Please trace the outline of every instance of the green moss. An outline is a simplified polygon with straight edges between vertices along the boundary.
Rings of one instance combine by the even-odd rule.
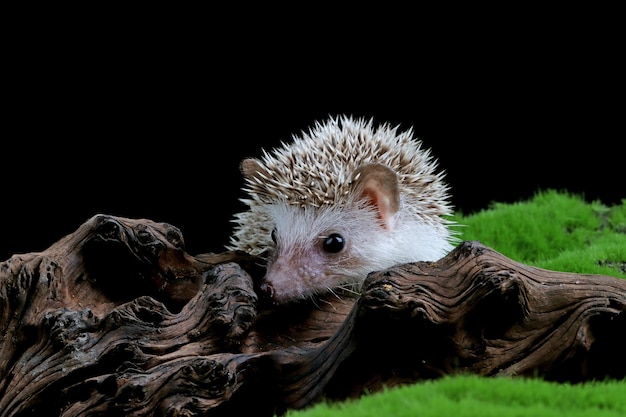
[[[550,416],[591,417],[626,416],[626,381],[613,381],[591,382],[583,384],[560,384],[535,379],[491,378],[472,375],[458,375],[385,390],[354,400],[337,403],[322,403],[308,409],[286,413],[288,417],[339,417],[343,416],[376,417],[384,416],[405,417],[437,417],[444,416],[467,417],[501,417],[526,416],[546,417]]]
[[[467,216],[457,215],[453,220],[463,225],[459,227],[459,237],[463,240],[477,240],[510,258],[528,264],[554,270],[570,272],[602,274],[626,278],[626,204],[610,207],[597,202],[588,203],[580,196],[553,190],[548,190],[537,193],[531,200],[510,204],[494,203],[489,209]]]

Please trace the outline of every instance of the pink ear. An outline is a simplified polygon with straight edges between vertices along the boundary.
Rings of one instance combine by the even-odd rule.
[[[376,208],[383,225],[387,228],[391,227],[392,218],[399,208],[400,200],[397,177],[394,171],[386,166],[378,164],[368,164],[358,168],[355,172],[353,179],[353,187]]]

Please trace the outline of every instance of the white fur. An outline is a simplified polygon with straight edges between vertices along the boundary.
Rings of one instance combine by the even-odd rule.
[[[353,204],[349,207],[329,206],[318,208],[296,206],[284,204],[273,204],[264,206],[276,227],[277,244],[269,258],[265,282],[273,287],[275,301],[280,302],[294,298],[304,297],[348,283],[361,283],[370,272],[385,269],[394,265],[416,261],[434,261],[445,255],[452,247],[448,229],[439,222],[427,223],[406,214],[406,210],[398,210],[391,229],[384,227],[377,217],[376,209],[366,204]],[[335,232],[346,238],[346,246],[342,252],[335,254],[324,252],[321,239]]]

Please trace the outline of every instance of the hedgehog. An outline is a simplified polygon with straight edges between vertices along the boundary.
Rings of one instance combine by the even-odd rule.
[[[438,168],[438,162],[414,135],[412,127],[403,131],[387,122],[375,126],[373,119],[342,115],[315,122],[310,128],[270,151],[262,150],[261,158],[245,158],[240,165],[244,183],[241,191],[248,196],[239,200],[247,206],[245,211],[235,214],[232,221],[235,225],[226,249],[246,252],[259,257],[264,262],[265,274],[258,286],[261,295],[275,304],[294,302],[330,293],[358,294],[367,275],[399,264],[420,261],[434,261],[446,255],[457,242],[448,185],[444,179],[446,173]]]

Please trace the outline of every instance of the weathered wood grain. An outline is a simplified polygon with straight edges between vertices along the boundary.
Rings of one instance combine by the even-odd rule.
[[[342,400],[390,386],[466,372],[483,375],[540,376],[550,380],[577,382],[595,379],[626,377],[626,279],[549,271],[515,262],[478,242],[464,242],[439,262],[417,262],[371,273],[366,279],[361,296],[333,295],[291,305],[271,306],[256,296],[255,285],[264,273],[260,260],[245,254],[230,252],[192,256],[186,253],[182,233],[172,225],[98,214],[43,252],[15,255],[0,266],[0,416],[216,416],[246,413],[264,417],[324,400]]]

